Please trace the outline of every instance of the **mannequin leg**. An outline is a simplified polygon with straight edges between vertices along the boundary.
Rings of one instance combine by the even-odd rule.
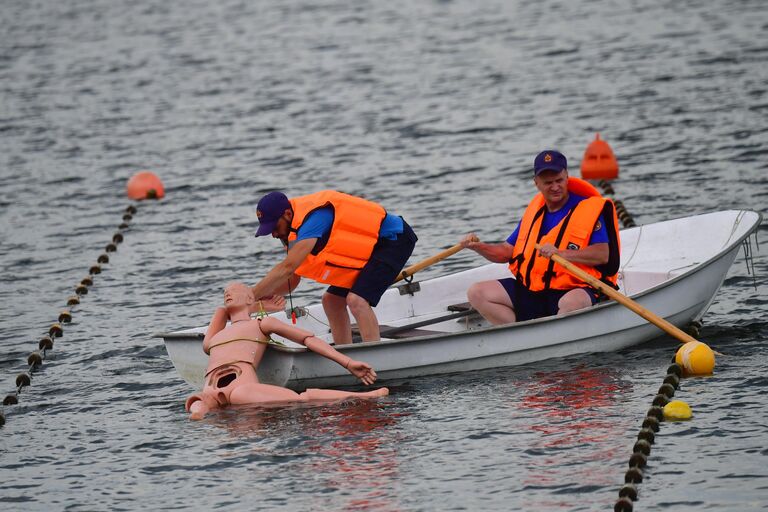
[[[229,399],[229,403],[234,405],[239,404],[251,404],[277,402],[293,402],[301,400],[299,394],[289,389],[277,386],[259,383],[248,383],[239,386],[232,390]]]
[[[213,398],[204,393],[200,393],[191,396],[186,400],[185,407],[186,411],[190,412],[189,420],[200,420],[210,411],[218,408],[218,404]]]
[[[300,399],[305,401],[322,400],[337,400],[349,398],[374,398],[388,395],[389,391],[387,387],[383,387],[378,389],[366,392],[356,392],[336,390],[320,389],[308,389],[299,395]]]

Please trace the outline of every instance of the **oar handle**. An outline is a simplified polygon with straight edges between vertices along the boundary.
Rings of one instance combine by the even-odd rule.
[[[402,270],[393,284],[398,282],[429,266],[446,258],[458,252],[464,248],[461,244],[456,244],[450,248],[430,257]]]
[[[676,338],[683,343],[697,340],[669,322],[650,311],[628,297],[594,277],[572,263],[557,254],[553,254],[550,258],[563,267],[570,273],[624,306],[655,325],[670,335]],[[541,249],[541,245],[537,244],[535,246],[537,250]]]

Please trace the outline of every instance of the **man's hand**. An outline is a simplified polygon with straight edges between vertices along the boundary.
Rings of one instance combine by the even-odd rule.
[[[475,233],[470,233],[461,238],[460,245],[465,248],[469,248],[472,249],[475,245],[480,243],[480,240]]]
[[[260,309],[263,308],[263,311],[272,312],[283,311],[285,306],[285,301],[284,297],[277,295],[272,296],[264,297],[257,299],[256,307]]]
[[[377,377],[376,373],[368,363],[351,359],[347,365],[347,368],[350,373],[360,379],[364,384],[369,385],[373,384],[375,382]]]
[[[545,244],[540,247],[539,252],[542,256],[546,258],[550,258],[554,254],[561,255],[559,250],[552,244]]]

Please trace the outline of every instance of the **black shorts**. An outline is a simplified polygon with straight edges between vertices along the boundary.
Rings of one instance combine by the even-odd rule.
[[[381,297],[388,287],[392,285],[411,255],[418,239],[410,226],[403,219],[403,232],[397,235],[395,240],[380,238],[375,245],[369,260],[361,270],[356,281],[350,289],[334,286],[328,287],[327,292],[345,298],[350,291],[362,297],[373,307],[377,305]]]
[[[562,296],[572,290],[546,290],[538,292],[533,292],[518,283],[516,279],[512,278],[498,279],[509,296],[514,308],[517,321],[522,321],[549,316],[556,315],[558,311],[558,303]],[[589,295],[593,305],[598,301],[599,293],[594,289],[586,286],[584,289]]]

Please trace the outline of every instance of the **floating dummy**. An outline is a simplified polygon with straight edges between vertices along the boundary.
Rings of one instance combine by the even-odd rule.
[[[340,364],[364,384],[369,385],[376,381],[376,374],[370,365],[342,354],[310,332],[287,324],[271,317],[252,319],[248,312],[254,306],[255,299],[251,289],[243,283],[230,283],[224,291],[224,307],[217,308],[210,322],[203,344],[204,351],[209,354],[209,363],[206,371],[204,389],[186,399],[185,409],[190,413],[190,419],[201,419],[209,411],[229,405],[251,404],[282,405],[294,402],[331,401],[349,398],[371,398],[388,395],[388,388],[381,388],[367,392],[356,392],[335,390],[309,389],[300,394],[282,387],[259,382],[256,371],[268,344],[270,335],[275,334],[302,344],[312,351]],[[281,299],[273,299],[264,303],[266,310],[281,310]]]

